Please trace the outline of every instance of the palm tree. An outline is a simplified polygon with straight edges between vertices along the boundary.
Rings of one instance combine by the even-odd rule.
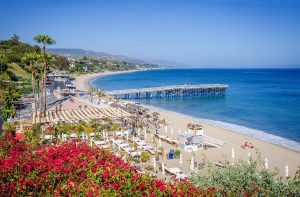
[[[2,103],[1,109],[2,113],[2,118],[5,122],[9,118],[13,118],[13,117],[16,113],[16,105],[18,101],[20,101],[21,96],[17,87],[11,84],[10,83],[0,98],[0,103]]]
[[[42,112],[44,112],[44,117],[46,117],[46,85],[45,87],[46,80],[44,72],[45,71],[43,67],[40,76],[39,90],[40,106],[39,104],[40,112],[39,120],[41,123]],[[54,55],[49,53],[45,54],[41,54],[39,57],[39,61],[43,62],[47,65],[50,65],[54,60]],[[44,100],[43,97],[43,89],[44,91]],[[43,103],[44,105],[44,110],[43,107]]]
[[[40,55],[35,52],[31,53],[29,53],[25,54],[25,55],[22,59],[22,61],[26,63],[28,66],[32,76],[31,75],[32,80],[31,82],[33,94],[34,101],[33,105],[34,113],[35,114],[33,118],[33,124],[37,123],[36,122],[37,106],[36,105],[36,72],[37,70],[35,66],[36,62],[39,60],[40,56]]]
[[[37,43],[42,43],[42,52],[44,60],[43,74],[43,78],[44,92],[44,118],[46,115],[46,92],[47,70],[48,66],[47,62],[46,49],[46,45],[52,45],[56,43],[54,39],[53,39],[47,35],[43,35],[42,34],[35,36],[34,39]]]

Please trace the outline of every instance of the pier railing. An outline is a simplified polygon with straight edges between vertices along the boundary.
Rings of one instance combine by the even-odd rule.
[[[154,87],[149,88],[131,89],[121,90],[109,91],[105,91],[106,95],[110,95],[115,97],[116,98],[123,98],[125,99],[136,98],[138,99],[143,97],[148,98],[152,98],[153,96],[158,97],[176,97],[194,95],[215,95],[224,94],[226,90],[229,86],[225,84],[198,84],[196,85],[176,85],[172,86]]]

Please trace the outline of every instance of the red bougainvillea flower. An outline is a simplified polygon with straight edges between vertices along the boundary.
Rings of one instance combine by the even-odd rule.
[[[3,151],[0,155],[0,196],[29,196],[33,195],[40,196],[135,196],[200,196],[204,191],[191,185],[187,179],[181,181],[177,181],[172,184],[153,178],[145,174],[138,174],[132,166],[108,151],[95,147],[91,147],[84,142],[74,141],[42,146],[38,147],[38,150],[32,150],[32,145],[17,141],[12,138],[8,138],[5,140],[0,140],[0,147]]]

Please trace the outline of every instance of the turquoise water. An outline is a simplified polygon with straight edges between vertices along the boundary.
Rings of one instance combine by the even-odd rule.
[[[206,97],[193,97],[141,100],[139,102],[145,104],[176,112],[193,117],[242,133],[265,140],[300,150],[300,69],[171,69],[169,70],[161,70],[147,71],[115,75],[108,76],[93,80],[91,84],[103,90],[116,90],[134,88],[155,87],[169,85],[192,84],[202,84],[219,83],[228,84],[229,88],[224,96]]]

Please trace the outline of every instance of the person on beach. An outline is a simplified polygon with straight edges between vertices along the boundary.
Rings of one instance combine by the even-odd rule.
[[[249,148],[254,148],[254,146],[250,143],[246,142],[243,146],[242,144],[242,148],[246,149]]]

